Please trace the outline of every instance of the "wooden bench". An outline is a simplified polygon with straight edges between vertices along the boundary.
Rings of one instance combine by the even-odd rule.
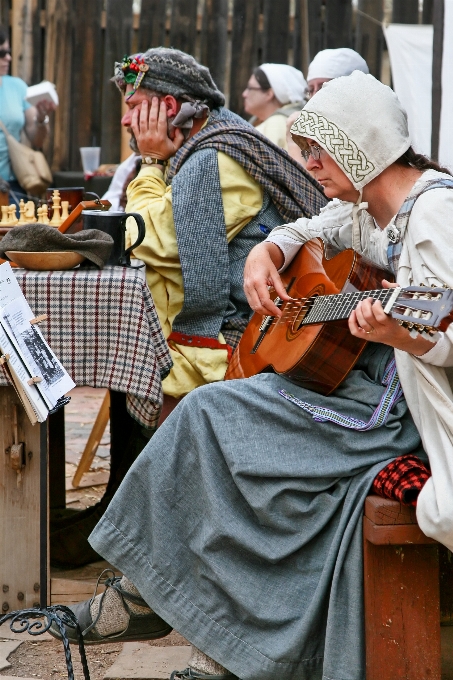
[[[396,502],[373,495],[366,498],[363,522],[365,620],[366,650],[366,680],[441,680],[440,620],[439,576],[438,543],[423,534],[418,526],[414,509]]]

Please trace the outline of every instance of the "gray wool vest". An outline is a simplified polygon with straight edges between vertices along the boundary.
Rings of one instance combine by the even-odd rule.
[[[184,301],[182,309],[174,321],[172,331],[217,339],[223,324],[227,322],[247,322],[251,313],[243,289],[243,272],[246,258],[251,249],[265,238],[269,231],[285,222],[270,199],[268,194],[264,192],[262,209],[228,244],[226,234],[226,229],[216,149],[209,148],[193,152],[174,177],[172,181],[172,206],[184,287]]]

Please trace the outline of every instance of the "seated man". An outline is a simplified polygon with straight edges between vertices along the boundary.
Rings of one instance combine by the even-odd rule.
[[[426,460],[421,441],[428,453],[432,474],[418,497],[417,516],[421,530],[453,549],[453,397],[442,366],[453,366],[452,332],[448,330],[432,338],[407,330],[383,310],[380,300],[358,298],[348,321],[352,337],[370,341],[343,382],[327,397],[270,372],[204,386],[188,395],[157,431],[128,474],[89,540],[97,551],[125,574],[109,580],[107,592],[73,608],[89,643],[162,637],[173,626],[195,646],[189,668],[172,673],[172,680],[240,678],[246,680],[365,680],[363,600],[362,517],[364,500],[376,476],[399,456],[413,453]],[[310,170],[323,183],[327,197],[335,199],[314,219],[303,218],[273,231],[248,257],[244,277],[249,305],[261,314],[282,315],[270,299],[268,286],[271,282],[282,300],[290,300],[277,273],[287,267],[305,242],[317,236],[335,252],[353,248],[406,287],[414,281],[453,287],[453,231],[444,227],[453,220],[453,177],[411,148],[406,115],[393,91],[371,76],[358,72],[325,85],[307,104],[292,129]],[[313,272],[319,271],[319,260],[313,256]],[[67,628],[72,640],[76,630]],[[383,280],[384,289],[394,285]]]
[[[142,156],[141,170],[128,187],[126,210],[142,214],[147,228],[145,239],[134,254],[146,263],[147,279],[165,335],[168,339],[174,367],[163,383],[164,395],[178,399],[196,387],[223,379],[231,352],[248,322],[250,311],[243,290],[243,268],[248,252],[276,226],[290,219],[317,214],[326,201],[317,183],[283,152],[242,119],[223,107],[225,99],[214,83],[208,70],[189,55],[174,49],[154,48],[143,54],[130,57],[117,66],[115,81],[123,93],[128,110],[121,122],[131,131],[133,148]],[[133,222],[129,228],[133,240],[135,226]]]
[[[250,312],[243,289],[243,268],[248,252],[276,226],[303,215],[311,218],[327,203],[320,185],[291,158],[242,119],[224,108],[225,97],[217,88],[208,70],[189,55],[174,49],[154,48],[143,54],[129,57],[117,65],[114,80],[123,94],[128,110],[121,121],[132,133],[132,148],[142,159],[141,169],[128,187],[126,211],[141,213],[146,225],[146,237],[134,254],[146,263],[146,275],[163,331],[169,343],[173,367],[163,384],[165,416],[178,400],[196,387],[223,379],[231,353],[248,321]],[[142,428],[134,427],[126,446],[112,449],[112,472],[107,494],[95,508],[52,524],[51,559],[54,566],[80,566],[97,558],[86,539],[102,514],[122,478],[144,445]],[[135,221],[130,221],[131,243],[135,241]]]

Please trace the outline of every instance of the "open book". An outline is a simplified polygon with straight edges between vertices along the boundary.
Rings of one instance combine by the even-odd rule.
[[[9,263],[0,264],[0,361],[6,369],[13,383],[32,424],[45,421],[49,413],[53,412],[69,400],[64,395],[74,387],[74,383],[45,340],[36,324],[36,320],[16,280]]]

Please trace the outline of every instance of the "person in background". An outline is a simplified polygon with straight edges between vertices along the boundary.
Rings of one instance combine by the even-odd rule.
[[[339,48],[319,51],[315,57],[309,65],[307,77],[308,89],[308,95],[310,98],[321,88],[323,84],[338,77],[350,75],[355,70],[368,74],[369,70],[366,61],[356,52],[349,48]],[[306,163],[301,154],[301,150],[291,137],[291,127],[298,117],[298,112],[292,112],[286,120],[286,137],[288,154],[306,168]]]
[[[21,132],[24,131],[34,149],[41,149],[48,133],[49,113],[56,109],[55,104],[45,101],[39,102],[35,108],[26,101],[27,84],[20,78],[9,75],[11,60],[11,51],[6,27],[0,26],[0,121],[4,124],[8,131],[16,140],[20,141]],[[17,181],[13,173],[10,162],[7,141],[4,133],[0,129],[0,178],[7,182],[11,193],[10,197],[13,202],[17,204],[19,198],[26,198],[26,193]]]
[[[336,49],[326,49],[318,52],[310,64],[308,70],[307,78],[308,88],[308,94],[310,98],[321,88],[324,83],[336,78],[349,75],[356,70],[369,74],[369,69],[367,63],[357,52],[349,48],[338,48]]]
[[[254,70],[242,94],[244,101],[244,108],[246,112],[252,115],[251,123],[264,135],[281,148],[288,150],[286,134],[286,123],[288,116],[295,112],[300,112],[306,101],[307,84],[301,71],[291,66],[284,64],[265,63]]]
[[[110,210],[115,211],[124,211],[127,200],[126,191],[129,184],[137,175],[139,171],[141,163],[141,156],[133,152],[130,156],[119,165],[114,174],[111,182],[107,191],[102,197],[103,200],[108,200],[111,204]]]

